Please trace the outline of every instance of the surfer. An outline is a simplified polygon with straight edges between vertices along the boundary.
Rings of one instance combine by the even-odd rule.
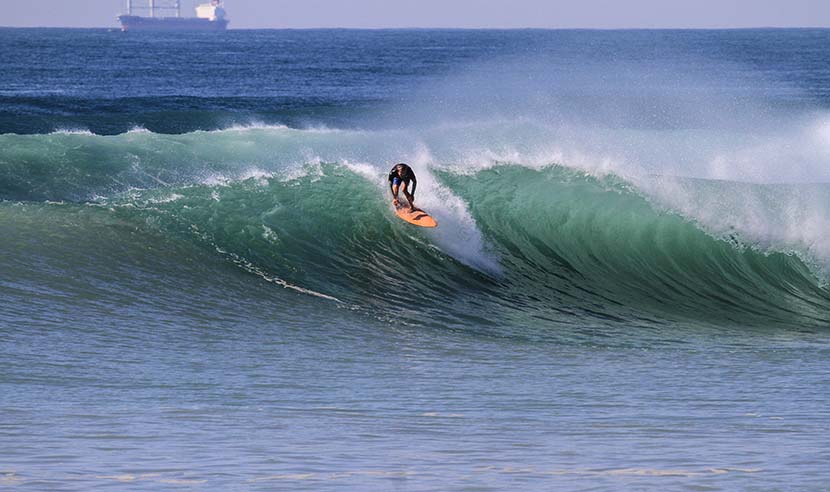
[[[391,170],[388,177],[395,207],[399,207],[398,193],[400,188],[409,203],[411,213],[417,210],[414,203],[414,196],[417,185],[417,180],[410,166],[404,163],[397,163]],[[412,182],[412,187],[411,192],[407,189],[410,182]],[[401,184],[403,185],[401,189]]]

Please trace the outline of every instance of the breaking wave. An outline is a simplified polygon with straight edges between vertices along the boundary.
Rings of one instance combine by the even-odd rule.
[[[406,150],[403,136],[373,132],[260,126],[176,135],[137,131],[109,137],[71,131],[42,135],[0,135],[0,208],[9,235],[26,222],[72,220],[75,230],[98,234],[102,227],[136,248],[131,255],[157,254],[152,238],[169,237],[251,274],[251,280],[264,279],[337,308],[348,307],[376,317],[404,317],[422,324],[450,327],[483,327],[594,324],[651,326],[669,320],[699,323],[826,326],[830,320],[830,292],[825,285],[830,266],[829,185],[816,184],[761,184],[649,174],[633,175],[583,155],[576,166],[573,153],[530,154],[483,148],[451,154],[425,137]],[[393,217],[384,178],[390,155],[405,155],[419,176],[419,205],[431,212],[441,225],[435,231],[415,228]],[[55,255],[68,256],[75,244],[54,243]],[[193,275],[217,275],[209,268],[199,268]],[[177,272],[159,270],[159,279]]]

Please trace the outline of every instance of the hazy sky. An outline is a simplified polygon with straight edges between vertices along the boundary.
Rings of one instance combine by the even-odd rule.
[[[525,0],[225,0],[231,28],[382,27],[517,27],[572,28],[756,27],[763,26],[789,27],[794,26],[830,27],[830,0]],[[124,11],[126,0],[1,0],[0,26],[117,27],[116,16]],[[196,0],[181,0],[186,12],[191,12]]]

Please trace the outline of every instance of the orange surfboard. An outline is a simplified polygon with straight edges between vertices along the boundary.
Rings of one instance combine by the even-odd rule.
[[[437,227],[437,222],[428,214],[424,211],[416,208],[415,212],[410,212],[408,206],[398,206],[396,209],[396,215],[400,218],[407,222],[418,226],[432,228]]]

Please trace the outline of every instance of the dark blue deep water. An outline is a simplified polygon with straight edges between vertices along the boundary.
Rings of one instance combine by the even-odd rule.
[[[0,490],[377,490],[442,491],[530,490],[665,491],[826,490],[830,481],[830,137],[830,30],[632,31],[302,30],[207,33],[125,33],[104,30],[0,29]],[[385,174],[398,161],[410,163],[419,179],[415,202],[436,217],[440,227],[427,231],[399,221],[393,213]]]

